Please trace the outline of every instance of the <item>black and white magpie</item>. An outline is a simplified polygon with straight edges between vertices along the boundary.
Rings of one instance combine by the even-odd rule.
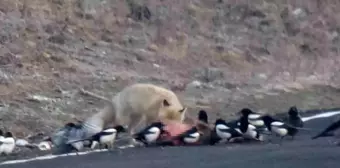
[[[41,142],[40,141],[37,145],[38,149],[42,151],[51,150],[53,146],[52,142],[52,138],[49,136],[45,137],[44,137]]]
[[[105,145],[105,146],[107,149],[112,148],[117,135],[120,133],[125,132],[126,132],[126,128],[120,125],[118,125],[111,128],[107,128],[96,134],[85,140],[89,140],[91,144],[91,149],[94,149],[97,144],[99,143],[99,145]]]
[[[281,137],[281,141],[285,136],[291,136],[292,138],[293,139],[297,132],[297,128],[291,127],[293,126],[288,125],[282,121],[278,119],[276,119],[269,115],[266,115],[262,117],[262,118],[268,130],[273,133]]]
[[[257,113],[248,108],[242,108],[240,112],[242,116],[246,117],[248,119],[249,123],[255,126],[256,127],[263,127],[264,125],[264,123],[262,119],[261,118],[262,115],[259,113]]]
[[[236,131],[240,132],[243,136],[244,138],[249,139],[254,139],[260,141],[264,140],[263,139],[263,135],[262,137],[260,130],[257,129],[254,125],[250,124],[247,116],[241,116],[239,119],[238,124],[237,124],[239,127],[235,129]]]
[[[165,125],[161,122],[154,122],[139,132],[134,134],[133,136],[137,141],[141,142],[145,145],[149,145],[156,142],[165,131],[164,130]]]
[[[227,123],[226,121],[221,118],[218,118],[215,122],[214,130],[212,131],[215,131],[217,136],[222,140],[226,140],[229,141],[234,138],[242,137],[242,133],[236,130],[232,125]]]
[[[5,137],[0,140],[0,154],[4,154],[7,155],[11,154],[16,146],[15,139],[12,134],[11,132],[6,132],[3,137]]]
[[[198,144],[199,141],[202,134],[199,132],[196,126],[193,126],[192,128],[177,136],[173,138],[173,140],[177,140],[181,143],[179,144],[189,145],[193,145]]]

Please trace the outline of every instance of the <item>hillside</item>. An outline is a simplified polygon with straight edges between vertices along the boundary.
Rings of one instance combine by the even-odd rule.
[[[287,110],[289,106],[296,105],[302,109],[339,107],[339,91],[340,74],[339,58],[340,36],[340,2],[327,0],[298,0],[292,1],[274,0],[142,0],[136,1],[126,0],[0,0],[0,87],[1,99],[0,126],[11,130],[18,136],[25,136],[33,132],[45,132],[50,131],[75,118],[83,119],[103,108],[104,102],[79,93],[81,88],[109,98],[127,85],[137,82],[149,82],[167,87],[178,93],[182,101],[190,107],[190,115],[195,116],[199,108],[205,107],[212,116],[216,115],[225,117],[232,116],[241,108],[246,106],[260,111],[273,113]],[[143,12],[146,7],[150,12]]]

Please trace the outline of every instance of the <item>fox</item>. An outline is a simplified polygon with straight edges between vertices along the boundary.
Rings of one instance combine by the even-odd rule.
[[[137,129],[141,124],[148,125],[154,122],[159,121],[166,122],[171,121],[184,122],[187,109],[181,102],[175,93],[172,91],[163,87],[148,83],[135,83],[124,88],[110,99],[92,93],[90,95],[106,101],[106,106],[100,111],[86,119],[83,123],[83,128],[86,128],[87,136],[91,136],[94,134],[99,132],[110,124],[119,125],[124,125],[128,133],[131,137],[129,143],[131,145],[135,146],[137,143],[132,135],[136,133]]]

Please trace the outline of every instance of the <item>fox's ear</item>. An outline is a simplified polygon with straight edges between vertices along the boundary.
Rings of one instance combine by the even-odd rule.
[[[163,101],[163,106],[168,107],[166,106],[170,106],[170,104],[165,98]]]

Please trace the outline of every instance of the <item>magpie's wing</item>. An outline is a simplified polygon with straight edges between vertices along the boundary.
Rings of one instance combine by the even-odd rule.
[[[134,134],[134,136],[140,136],[148,134],[151,134],[155,132],[153,132],[148,129],[145,129],[139,132]]]
[[[237,123],[239,122],[238,118],[237,120],[233,120],[226,123],[227,126],[233,128],[234,128],[238,127]]]
[[[304,123],[300,117],[296,117],[298,118],[289,118],[288,123],[295,127],[301,127],[301,129],[304,125]]]
[[[196,127],[194,127],[190,129],[174,137],[173,139],[181,139],[185,137],[190,137],[195,138],[191,136],[190,135],[195,132],[194,131],[193,129]]]
[[[194,138],[196,137],[192,136],[192,134],[187,134],[184,136],[190,138]]]
[[[70,131],[68,128],[64,127],[63,127],[59,129],[54,132],[51,137],[51,140],[54,145],[57,146],[61,145],[65,143],[69,134],[69,130]]]
[[[241,133],[237,131],[233,128],[225,128],[221,129],[218,129],[222,132],[224,132],[229,133],[235,135],[243,135]]]
[[[66,144],[74,143],[76,142],[83,141],[91,138],[89,137],[85,137],[85,131],[83,129],[73,128],[72,128],[69,133],[67,139]]]
[[[232,129],[224,128],[222,128],[217,130],[220,130],[222,132],[230,132],[231,130]]]
[[[261,127],[256,127],[256,129],[255,130],[262,133],[267,132],[269,132],[269,128],[268,130],[267,126],[259,126]]]
[[[220,128],[219,130],[222,132],[226,132],[230,133],[234,132],[238,132],[239,131],[235,131],[237,130],[233,127],[229,128]]]
[[[228,131],[233,135],[231,136],[242,136],[242,134],[238,131],[235,129],[233,128]]]
[[[111,132],[100,132],[94,135],[97,136],[102,136],[114,134]]]

